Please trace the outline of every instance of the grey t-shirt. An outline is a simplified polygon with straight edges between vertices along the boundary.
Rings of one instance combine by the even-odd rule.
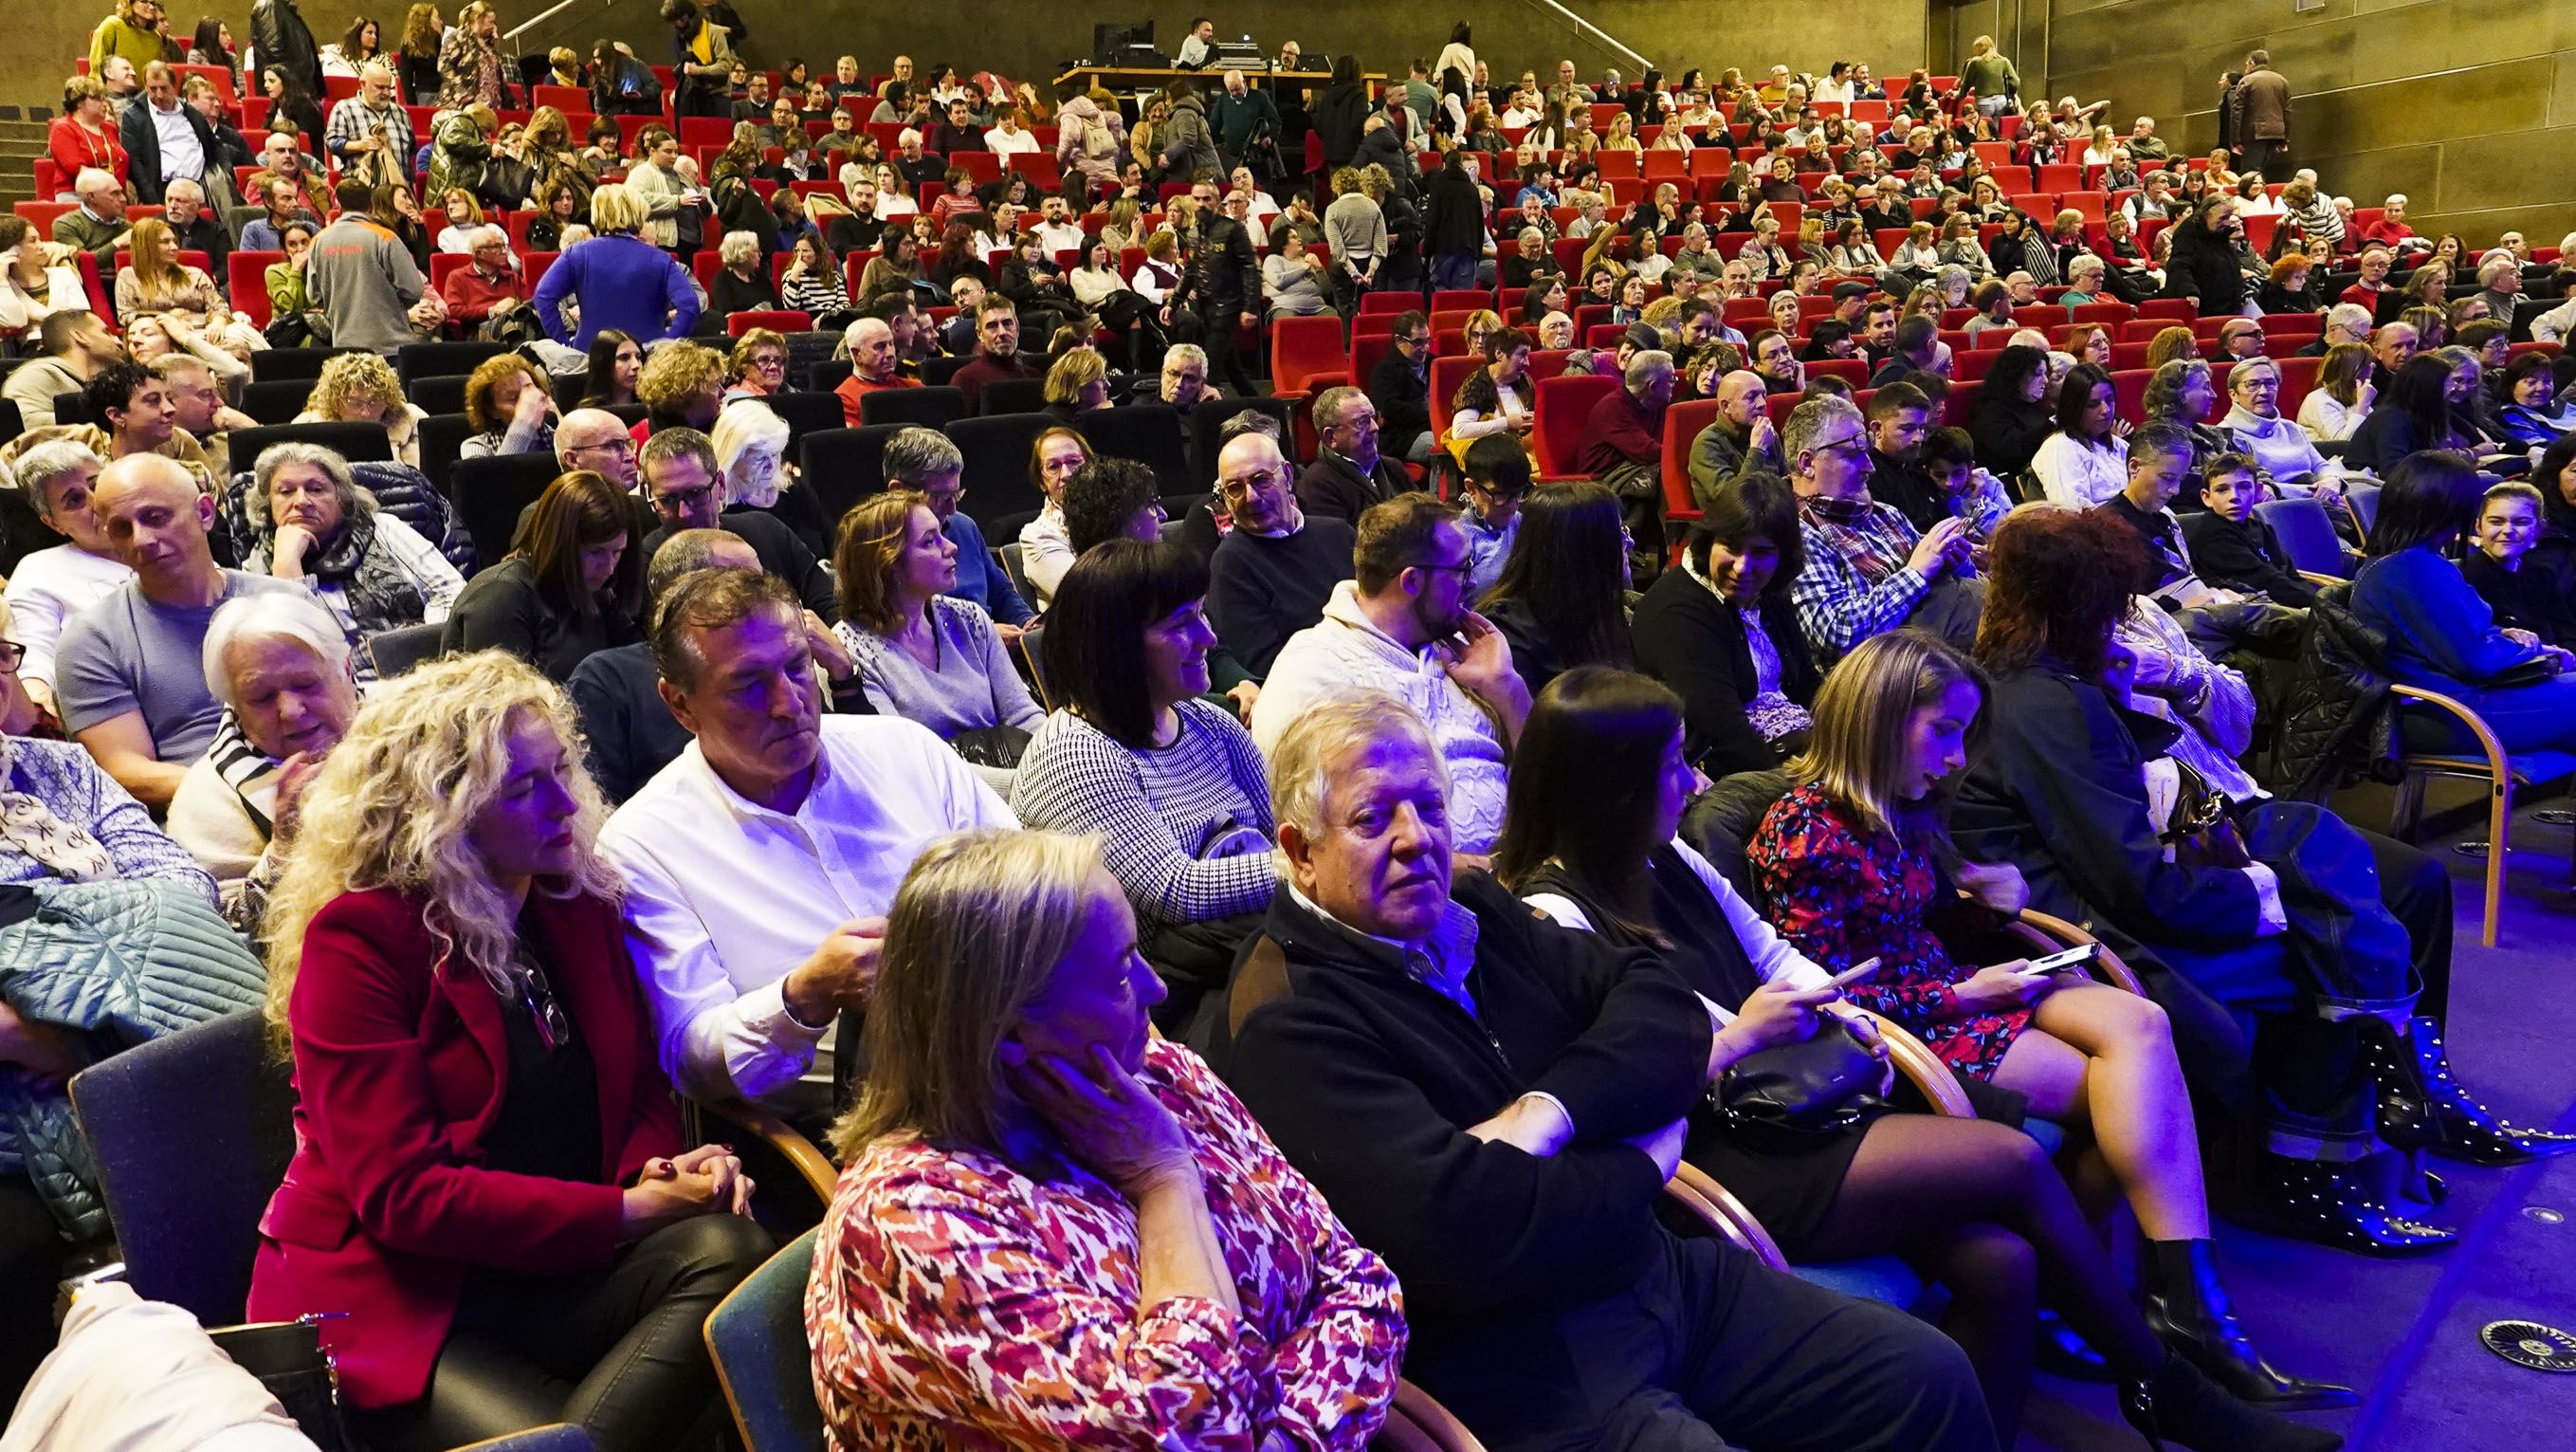
[[[172,608],[152,602],[134,580],[75,616],[65,625],[57,651],[55,686],[66,730],[75,733],[136,710],[143,712],[159,761],[185,764],[204,754],[217,728],[222,707],[207,685],[202,660],[203,641],[213,615],[223,602],[250,592],[298,590],[295,584],[226,569],[224,598],[205,608]]]

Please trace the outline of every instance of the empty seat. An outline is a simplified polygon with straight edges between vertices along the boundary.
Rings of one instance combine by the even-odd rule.
[[[968,415],[963,392],[951,386],[926,386],[906,389],[883,389],[861,397],[861,415],[864,425],[913,424],[936,428]]]
[[[489,567],[507,556],[522,511],[539,497],[560,471],[553,456],[536,453],[457,460],[451,474],[451,492],[458,518],[473,543],[479,567]]]
[[[1169,405],[1153,402],[1103,409],[1084,415],[1078,425],[1097,455],[1127,459],[1147,464],[1156,474],[1160,494],[1180,494],[1204,487],[1204,481],[1195,480],[1179,413]]]
[[[886,444],[905,424],[882,424],[856,428],[822,429],[804,436],[799,458],[804,487],[814,490],[814,501],[828,519],[837,521],[858,501],[885,488],[881,462]]]
[[[352,461],[392,461],[390,437],[380,424],[361,421],[329,421],[235,429],[227,437],[229,459],[236,472],[248,472],[266,447],[282,442],[305,442],[324,446]]]
[[[1038,435],[1054,424],[1044,414],[1026,413],[964,418],[947,423],[943,430],[963,454],[962,480],[967,490],[963,507],[996,543],[1005,542],[995,534],[995,523],[1010,516],[1034,514],[1046,503],[1030,474],[1029,458]]]
[[[304,408],[314,386],[313,380],[298,379],[253,381],[245,387],[240,404],[241,411],[263,425],[286,425]]]
[[[395,366],[398,377],[407,386],[414,378],[468,375],[485,360],[510,350],[500,343],[472,340],[424,342],[403,345],[396,353]]]

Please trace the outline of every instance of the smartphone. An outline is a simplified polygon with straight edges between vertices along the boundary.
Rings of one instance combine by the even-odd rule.
[[[2025,977],[2039,977],[2089,964],[2097,960],[2101,951],[2099,943],[2088,943],[2032,960],[2018,972]]]
[[[1830,982],[1830,986],[1838,990],[1875,973],[1880,966],[1880,958],[1872,957],[1833,977]]]

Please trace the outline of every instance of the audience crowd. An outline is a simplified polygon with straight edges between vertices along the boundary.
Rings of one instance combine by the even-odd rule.
[[[710,1446],[726,1414],[705,1323],[776,1254],[791,1256],[828,1445],[1349,1447],[1444,1408],[1487,1446],[2012,1447],[2034,1368],[2102,1379],[2150,1443],[2287,1452],[2341,1444],[2290,1415],[2354,1405],[2350,1388],[2269,1363],[2229,1305],[2211,1219],[2382,1259],[2454,1246],[2414,1152],[2500,1169],[2576,1148],[2489,1112],[2445,1051],[2454,897],[2441,861],[2332,809],[2398,751],[2576,752],[2576,297],[2559,248],[2416,234],[2403,195],[2360,208],[2299,162],[2288,81],[2259,50],[2225,79],[2213,154],[2039,98],[1985,38],[1956,76],[1519,69],[1478,58],[1470,25],[1381,85],[1348,56],[1235,63],[1196,19],[1168,87],[1140,94],[850,55],[758,68],[733,5],[661,0],[667,57],[608,42],[508,59],[486,0],[316,39],[291,0],[177,38],[159,0],[115,0],[51,125],[36,202],[0,223],[0,1032],[0,1392],[80,1446],[151,1406],[201,1427],[294,1424],[220,1357],[165,1388],[74,1348],[137,1329],[129,1302],[89,1289],[41,1371],[54,1289],[114,1239],[65,1084],[130,1043],[256,1009],[295,1100],[237,1320],[316,1323],[365,1446],[431,1450],[566,1421],[604,1450]],[[1801,1267],[1900,1259],[1939,1309],[1841,1292]],[[113,919],[152,941],[85,978],[71,925]]]

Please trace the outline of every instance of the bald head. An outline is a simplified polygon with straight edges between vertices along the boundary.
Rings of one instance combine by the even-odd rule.
[[[1300,524],[1291,493],[1291,472],[1276,440],[1264,432],[1250,431],[1238,435],[1223,446],[1218,458],[1217,491],[1235,527],[1258,533],[1275,533],[1294,529]]]
[[[1721,379],[1715,394],[1721,415],[1738,429],[1749,429],[1754,420],[1764,412],[1767,399],[1767,384],[1759,374],[1749,370],[1739,369],[1728,373]]]
[[[220,570],[212,558],[208,537],[214,514],[214,500],[199,489],[195,478],[175,461],[155,454],[132,454],[114,461],[102,471],[93,489],[92,508],[118,558],[136,571],[144,594],[160,603],[204,605],[210,584],[219,589]]]
[[[576,409],[565,415],[556,430],[557,461],[566,471],[587,470],[601,474],[622,489],[632,489],[636,482],[636,454],[626,426],[614,414],[600,408]]]
[[[854,375],[874,383],[890,382],[895,375],[897,366],[896,347],[892,328],[886,320],[872,317],[864,317],[852,323],[845,334]]]

